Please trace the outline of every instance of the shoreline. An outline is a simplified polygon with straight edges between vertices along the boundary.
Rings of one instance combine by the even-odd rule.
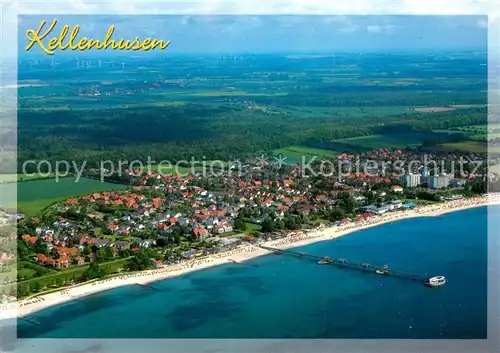
[[[90,282],[63,288],[54,292],[40,295],[13,303],[5,304],[0,307],[0,320],[13,319],[29,315],[50,307],[93,294],[128,285],[144,285],[161,280],[184,275],[191,272],[225,264],[246,261],[272,253],[249,243],[236,249],[207,256],[158,269],[142,271],[137,273],[118,275],[107,279]],[[319,242],[336,239],[357,231],[404,219],[420,217],[435,217],[445,214],[478,207],[500,204],[500,193],[473,198],[450,201],[433,205],[423,206],[410,210],[391,212],[362,220],[332,227],[324,227],[310,231],[300,231],[285,238],[263,242],[262,245],[283,249],[299,247]]]

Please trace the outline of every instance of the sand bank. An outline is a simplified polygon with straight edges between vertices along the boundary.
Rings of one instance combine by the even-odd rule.
[[[180,275],[210,267],[235,262],[240,262],[268,254],[268,251],[251,244],[244,244],[236,249],[192,260],[187,260],[181,263],[159,269],[144,271],[137,273],[120,275],[106,279],[65,288],[59,291],[47,294],[43,294],[27,300],[23,300],[0,307],[0,319],[22,317],[36,312],[45,308],[95,293],[126,285],[140,285]],[[324,227],[310,231],[299,231],[295,234],[281,239],[263,242],[264,245],[282,249],[307,245],[312,243],[334,239],[356,231],[406,218],[436,216],[450,212],[491,204],[500,204],[500,194],[489,194],[488,196],[451,201],[439,204],[419,207],[412,210],[397,211],[334,227]]]

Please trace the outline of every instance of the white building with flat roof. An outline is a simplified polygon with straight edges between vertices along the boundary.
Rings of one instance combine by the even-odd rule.
[[[451,176],[444,174],[436,176],[429,176],[428,179],[428,186],[433,189],[437,189],[444,188],[448,187],[452,178]]]
[[[418,174],[409,173],[401,176],[400,180],[404,187],[415,187],[421,184],[421,176]]]

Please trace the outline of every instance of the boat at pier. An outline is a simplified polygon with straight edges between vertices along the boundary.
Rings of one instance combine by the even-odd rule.
[[[356,269],[366,273],[372,273],[411,280],[430,287],[439,286],[444,284],[445,280],[443,276],[429,278],[428,275],[420,275],[401,271],[393,269],[390,269],[386,264],[382,267],[376,267],[366,262],[361,263],[353,262],[341,258],[337,259],[333,259],[327,256],[323,257],[305,253],[303,252],[296,252],[292,250],[280,249],[261,245],[257,245],[266,250],[271,251],[276,254],[291,255],[299,256],[303,258],[314,259],[314,262],[321,265],[338,265],[332,267]]]
[[[318,264],[324,265],[325,264],[331,264],[332,262],[332,260],[328,257],[324,257],[324,258],[318,261]]]
[[[377,269],[375,272],[378,274],[385,275],[389,273],[389,270],[387,265],[384,265],[383,269]]]
[[[443,276],[437,276],[430,278],[428,282],[426,284],[430,287],[438,287],[444,285],[446,282],[446,278]]]
[[[367,263],[363,263],[361,266],[364,272],[369,272],[372,266],[371,265]]]

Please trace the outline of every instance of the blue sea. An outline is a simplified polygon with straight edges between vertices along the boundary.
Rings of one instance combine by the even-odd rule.
[[[23,338],[427,338],[431,339],[442,338],[486,338],[487,330],[487,208],[481,207],[434,217],[407,219],[359,231],[335,240],[318,243],[295,249],[318,255],[364,262],[427,276],[444,275],[448,281],[444,287],[430,288],[409,280],[328,266],[320,266],[308,260],[282,255],[270,255],[254,259],[244,264],[228,264],[153,283],[151,288],[136,286],[127,286],[99,293],[38,312],[29,316],[42,324],[36,326],[18,320],[18,337]]]

